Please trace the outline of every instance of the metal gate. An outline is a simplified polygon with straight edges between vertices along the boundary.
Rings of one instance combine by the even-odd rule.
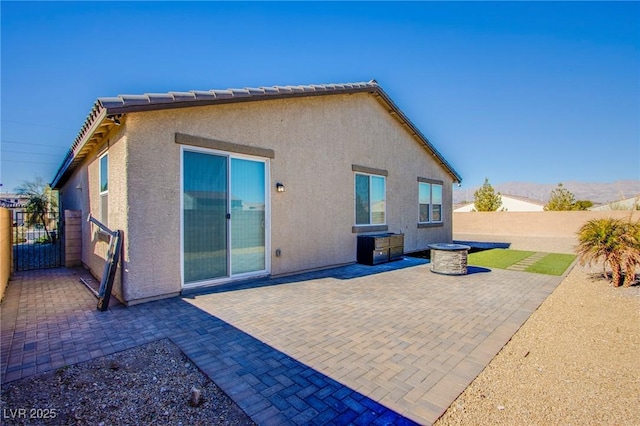
[[[61,267],[63,263],[63,248],[64,248],[62,224],[59,212],[31,213],[24,211],[13,211],[13,261],[14,271],[21,271]]]

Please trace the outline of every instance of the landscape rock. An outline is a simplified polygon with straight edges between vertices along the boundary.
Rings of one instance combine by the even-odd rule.
[[[640,327],[640,285],[627,288],[615,288],[601,277],[602,264],[586,267],[577,265],[491,362],[434,425],[553,425],[557,424],[588,425],[640,425],[638,390],[640,386]],[[457,406],[464,406],[465,410],[452,410]]]
[[[169,340],[164,339],[107,356],[50,371],[34,376],[3,384],[0,402],[0,413],[10,413],[9,409],[24,407],[55,410],[55,418],[47,421],[36,422],[7,415],[2,418],[1,425],[16,425],[31,424],[54,425],[218,425],[243,426],[255,425],[243,411],[205,375],[198,368],[186,368],[189,359]],[[189,404],[193,388],[198,394],[196,407]]]

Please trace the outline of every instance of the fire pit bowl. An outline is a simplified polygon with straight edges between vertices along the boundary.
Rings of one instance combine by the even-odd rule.
[[[431,272],[447,275],[463,275],[467,274],[467,255],[471,247],[463,244],[447,243],[437,243],[429,245],[431,262]]]

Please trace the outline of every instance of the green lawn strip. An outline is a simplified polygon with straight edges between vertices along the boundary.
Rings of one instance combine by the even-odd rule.
[[[525,251],[505,249],[491,249],[474,253],[468,254],[468,264],[471,265],[492,268],[504,269],[536,253],[532,251]]]
[[[525,270],[527,272],[537,273],[558,276],[562,275],[574,260],[576,256],[571,254],[549,253],[543,258]]]

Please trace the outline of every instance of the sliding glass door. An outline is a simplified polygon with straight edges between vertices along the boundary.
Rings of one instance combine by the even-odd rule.
[[[184,283],[208,280],[228,276],[227,247],[227,207],[228,203],[227,192],[227,157],[211,155],[198,152],[184,151],[183,160],[183,242],[184,264]]]
[[[182,190],[183,206],[183,273],[185,285],[210,282],[217,280],[266,271],[266,228],[267,216],[266,183],[267,169],[265,161],[202,151],[193,151],[185,149],[183,153],[183,186]]]
[[[231,163],[231,274],[237,274],[265,270],[265,163],[251,160],[232,158]]]

